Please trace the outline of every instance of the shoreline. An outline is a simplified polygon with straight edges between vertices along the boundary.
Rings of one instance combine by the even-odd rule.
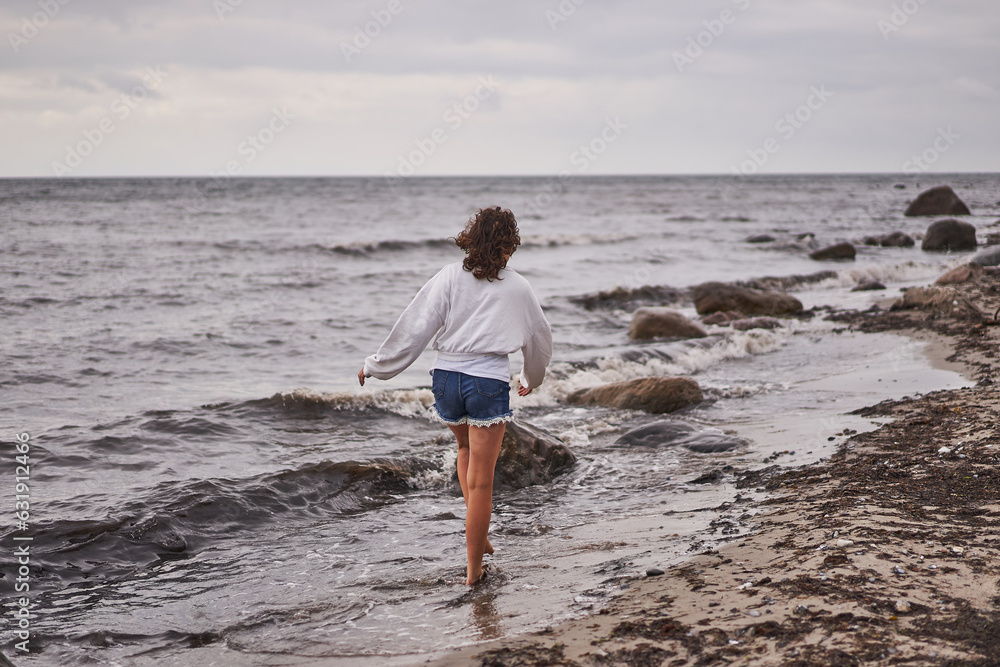
[[[1000,474],[992,471],[1000,459],[1000,390],[994,383],[1000,327],[977,323],[967,310],[928,306],[922,309],[831,312],[826,318],[863,332],[897,332],[929,343],[926,352],[934,368],[962,371],[976,386],[886,401],[853,412],[892,420],[877,429],[851,436],[826,460],[792,469],[773,466],[742,474],[736,486],[768,493],[766,499],[746,503],[754,530],[717,550],[709,549],[657,575],[636,579],[629,590],[596,614],[535,633],[426,656],[419,662],[444,667],[472,665],[681,665],[693,664],[790,665],[918,664],[993,665],[1000,656],[1000,557],[993,551],[1000,536]],[[989,319],[1000,304],[1000,275],[991,270],[976,281],[940,288]]]

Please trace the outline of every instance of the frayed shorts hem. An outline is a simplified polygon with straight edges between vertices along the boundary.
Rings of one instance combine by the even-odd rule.
[[[476,419],[466,415],[455,421],[444,419],[439,413],[435,405],[430,412],[434,419],[439,422],[451,426],[466,424],[479,427],[487,427],[495,425],[499,423],[506,423],[514,420],[513,412],[489,419]]]

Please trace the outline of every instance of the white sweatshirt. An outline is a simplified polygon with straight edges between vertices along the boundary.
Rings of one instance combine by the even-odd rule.
[[[384,379],[392,378],[413,363],[430,342],[438,354],[438,360],[463,361],[490,355],[507,355],[521,349],[524,359],[520,382],[530,390],[541,384],[552,353],[552,340],[550,327],[527,280],[510,268],[500,269],[499,280],[476,279],[459,261],[445,266],[423,286],[401,315],[376,353],[365,359],[364,375]]]

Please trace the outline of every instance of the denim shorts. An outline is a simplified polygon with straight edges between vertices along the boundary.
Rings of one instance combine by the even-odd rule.
[[[468,424],[483,427],[513,420],[513,413],[509,405],[510,385],[508,381],[475,376],[455,371],[433,369],[432,390],[435,400],[434,409],[439,420],[450,425]]]

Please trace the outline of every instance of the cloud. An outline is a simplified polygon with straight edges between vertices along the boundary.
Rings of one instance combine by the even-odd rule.
[[[221,18],[209,0],[142,0],[128,3],[97,0],[69,3],[27,43],[0,58],[0,136],[6,149],[0,160],[0,176],[51,174],[51,162],[142,81],[145,68],[160,66],[170,73],[80,168],[79,174],[206,174],[218,169],[278,105],[287,104],[299,118],[246,169],[248,173],[382,174],[439,124],[449,105],[469,94],[480,76],[493,76],[503,84],[420,168],[423,174],[494,173],[551,173],[565,167],[569,155],[610,117],[626,118],[630,127],[589,173],[725,172],[774,131],[775,120],[801,104],[811,85],[826,85],[836,96],[765,166],[767,171],[894,170],[942,124],[955,125],[965,137],[941,167],[975,170],[995,169],[999,137],[989,104],[997,96],[1000,17],[985,0],[922,4],[887,41],[879,31],[878,20],[892,15],[894,3],[856,0],[715,0],[709,3],[624,0],[613,3],[583,2],[554,26],[545,12],[564,11],[566,2],[515,0],[506,3],[397,0],[399,12],[390,13],[390,0],[359,2],[235,3]],[[14,32],[38,5],[18,1],[0,8],[0,28]],[[674,59],[695,39],[707,43],[691,65],[679,72]],[[366,44],[348,59],[342,45]],[[734,17],[719,29],[723,11]]]

